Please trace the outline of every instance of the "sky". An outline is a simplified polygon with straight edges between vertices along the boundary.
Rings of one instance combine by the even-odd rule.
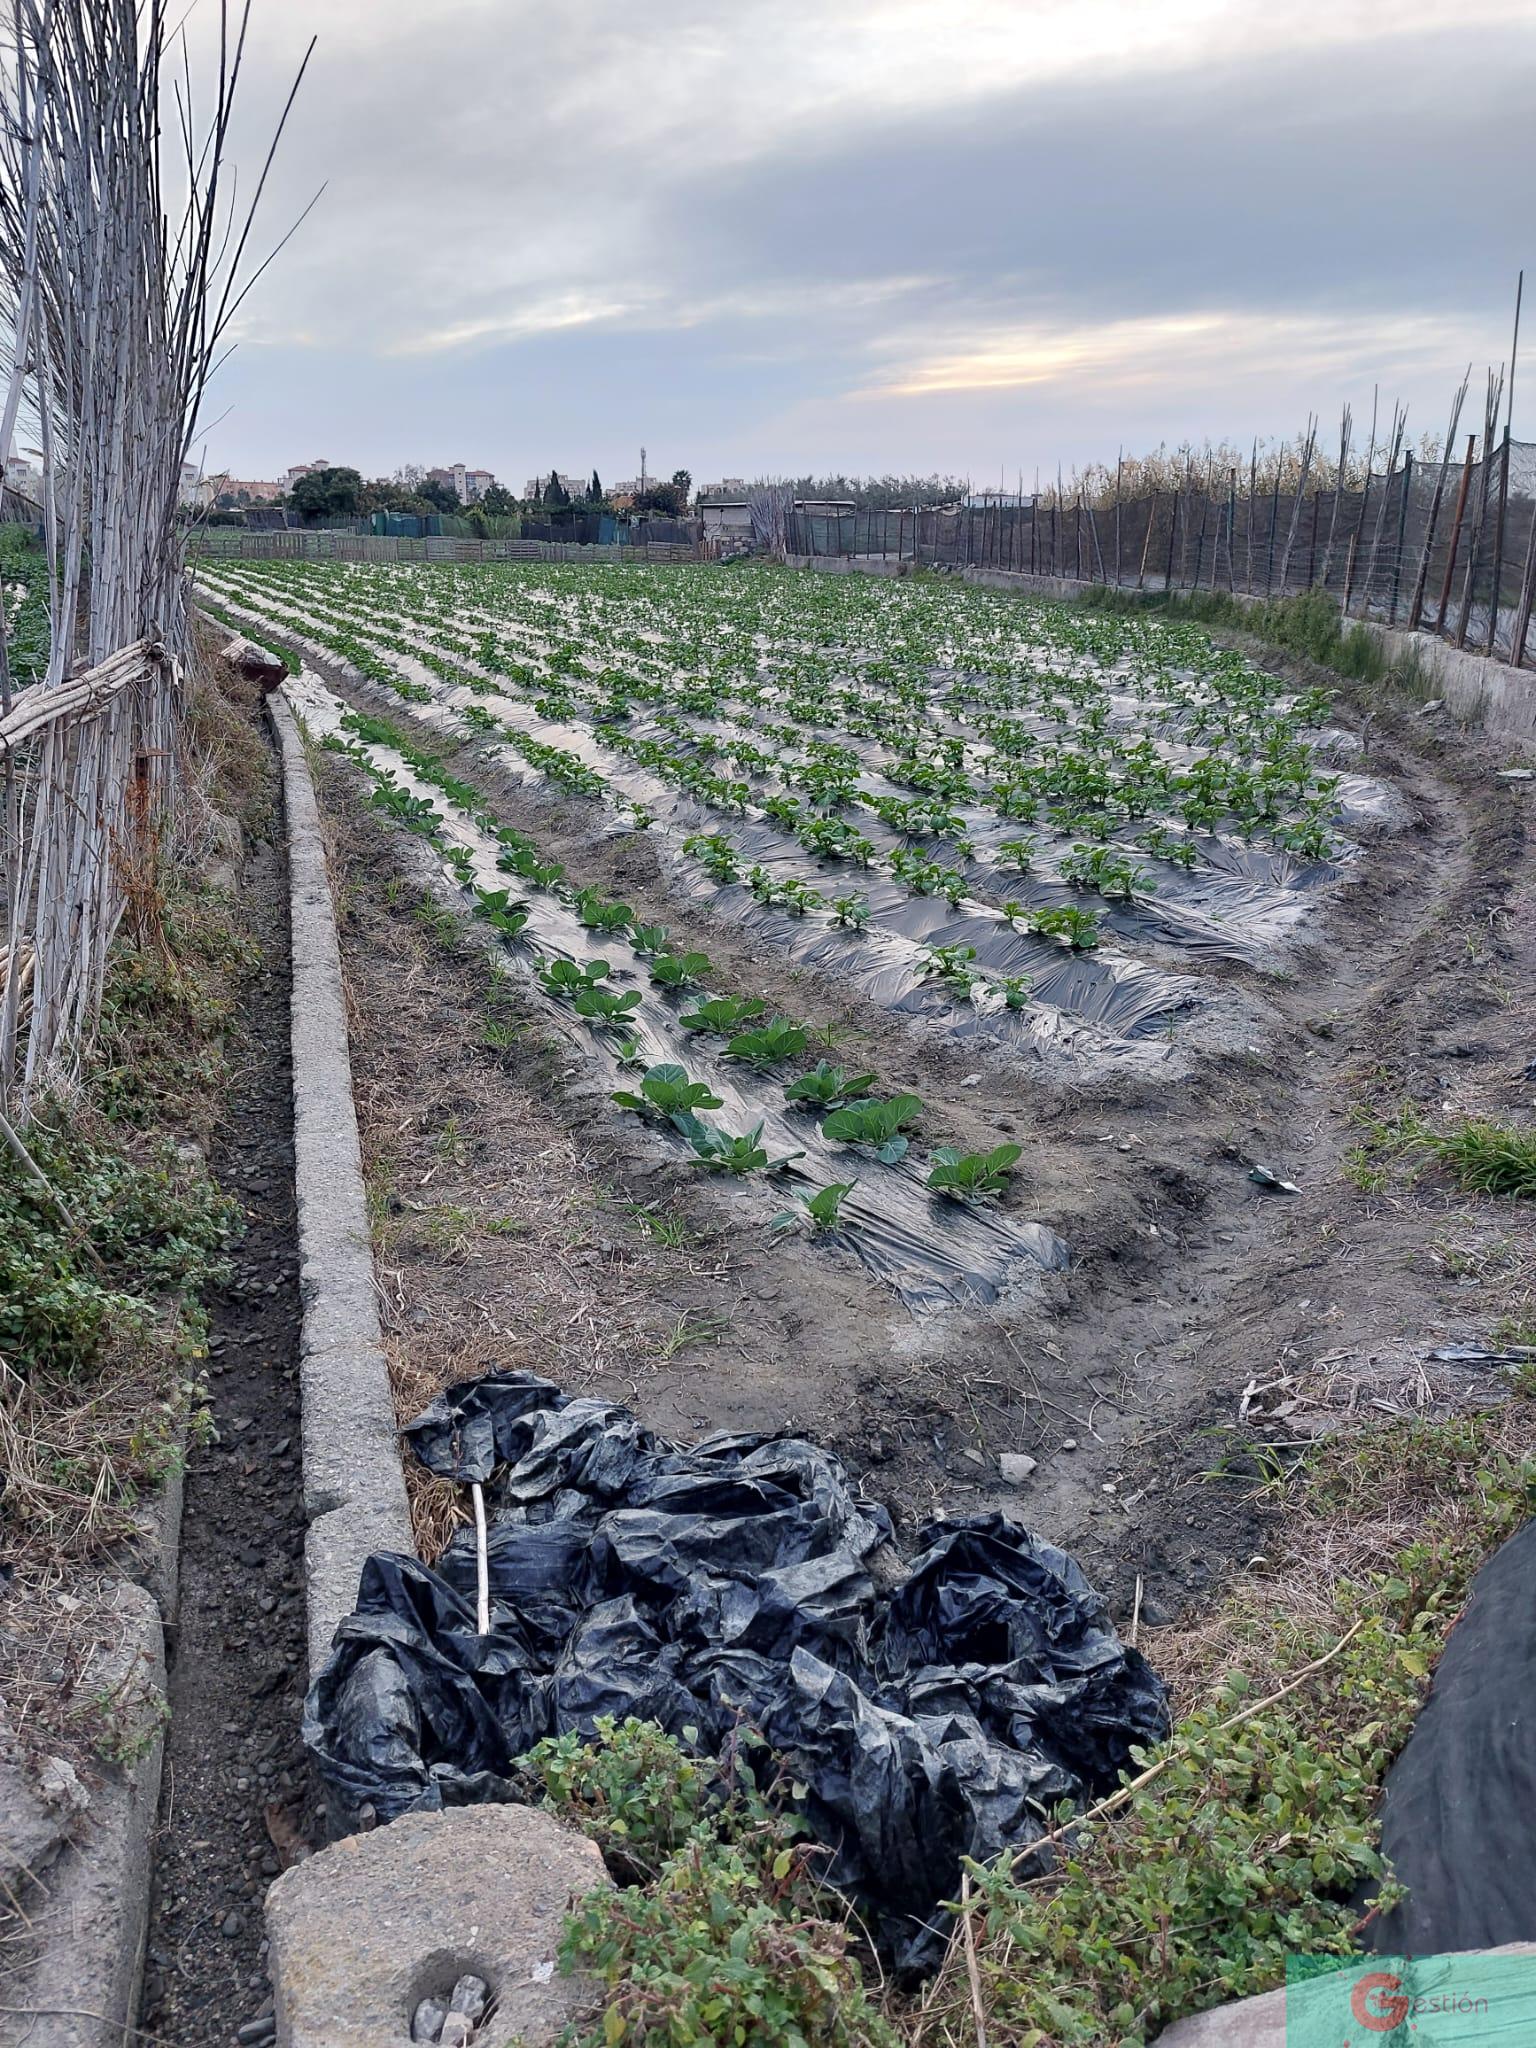
[[[1536,6],[1524,0],[713,0],[256,0],[232,151],[247,193],[306,42],[319,39],[262,202],[263,249],[321,195],[241,309],[236,346],[205,406],[207,465],[258,478],[320,456],[381,475],[406,462],[484,466],[514,488],[553,468],[615,480],[687,467],[697,483],[732,476],[933,472],[1007,481],[1186,440],[1294,436],[1316,410],[1330,431],[1344,399],[1368,422],[1373,393],[1407,402],[1411,435],[1440,432],[1460,374],[1508,358],[1517,271],[1530,267],[1530,370],[1516,387],[1515,432],[1536,433]],[[195,0],[187,31],[194,77],[217,27],[217,0]]]

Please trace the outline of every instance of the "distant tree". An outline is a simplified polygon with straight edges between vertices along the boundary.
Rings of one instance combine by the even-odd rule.
[[[517,511],[517,501],[506,487],[498,482],[489,486],[480,502],[483,510],[490,516],[509,516]]]
[[[599,475],[595,467],[590,480],[589,497],[595,503],[601,503],[603,499],[603,491]]]
[[[861,511],[923,508],[957,503],[965,497],[968,487],[963,479],[936,475],[853,478],[841,474],[828,476],[803,476],[790,481],[795,498],[849,500]]]
[[[392,481],[410,495],[415,495],[427,473],[425,466],[417,463],[407,463],[399,466],[393,474]]]
[[[553,470],[544,488],[542,501],[546,506],[553,507],[568,506],[571,502],[570,494],[562,483],[558,471]]]
[[[461,502],[453,486],[430,476],[424,476],[416,487],[417,494],[431,509],[441,513],[458,513],[461,508]]]
[[[686,510],[686,497],[676,482],[654,484],[635,494],[631,502],[631,510],[639,512],[652,512],[675,518],[681,518]]]
[[[673,472],[671,482],[678,494],[682,508],[686,508],[692,484],[691,473],[686,469],[681,468]]]
[[[306,523],[314,524],[327,517],[344,517],[357,515],[363,480],[358,470],[348,467],[330,466],[307,474],[297,481],[290,496],[290,503],[301,515]]]

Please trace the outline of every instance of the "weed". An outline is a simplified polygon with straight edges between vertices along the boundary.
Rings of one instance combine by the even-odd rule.
[[[685,1311],[678,1318],[673,1328],[657,1347],[656,1356],[659,1362],[667,1362],[684,1351],[705,1344],[717,1344],[730,1328],[730,1318],[717,1314],[697,1316]]]
[[[456,950],[459,940],[459,924],[457,916],[428,893],[424,893],[415,907],[413,914],[435,944],[444,950]]]

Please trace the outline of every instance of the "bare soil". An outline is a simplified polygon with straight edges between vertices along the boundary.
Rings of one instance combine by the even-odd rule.
[[[711,954],[723,985],[764,994],[809,1022],[844,1026],[837,1055],[923,1094],[933,1127],[970,1142],[1001,1131],[1026,1146],[1012,1203],[1054,1225],[1073,1247],[1073,1270],[1030,1302],[914,1320],[852,1261],[796,1238],[775,1240],[609,1107],[532,1011],[517,1018],[513,1044],[486,1044],[490,968],[480,933],[418,914],[432,859],[369,810],[349,769],[328,756],[322,783],[347,912],[342,938],[357,1027],[354,1052],[403,1417],[437,1384],[495,1365],[530,1364],[571,1388],[621,1399],[669,1435],[732,1427],[795,1429],[833,1444],[910,1531],[930,1514],[1004,1506],[1080,1556],[1126,1623],[1137,1605],[1148,1628],[1200,1606],[1231,1568],[1262,1552],[1288,1444],[1352,1419],[1499,1398],[1498,1375],[1426,1355],[1532,1316],[1536,1258],[1524,1204],[1461,1196],[1438,1174],[1363,1194],[1347,1174],[1358,1105],[1528,1116],[1536,962],[1529,786],[1496,781],[1508,750],[1435,725],[1375,692],[1344,691],[1342,720],[1367,739],[1366,769],[1391,781],[1413,812],[1411,827],[1374,845],[1330,898],[1291,973],[1221,970],[1261,1024],[1250,1044],[1198,1053],[1173,1086],[1126,1074],[1069,1085],[991,1059],[974,1087],[975,1056],[872,1011],[749,932],[672,899],[645,839],[609,833],[596,806],[528,791],[467,746],[451,765],[582,882],[602,886]],[[1011,1450],[1039,1460],[1022,1487],[1002,1486],[996,1459]],[[424,1534],[440,1535],[447,1506],[419,1496]],[[1267,1193],[1249,1175],[1265,1166],[1301,1192]],[[1245,1387],[1286,1379],[1241,1417]]]
[[[245,860],[240,891],[245,925],[262,949],[262,966],[251,979],[230,1049],[229,1095],[209,1159],[214,1177],[241,1201],[247,1219],[229,1284],[210,1298],[209,1378],[216,1440],[192,1454],[185,1482],[178,1621],[168,1634],[170,1708],[141,2024],[148,2038],[186,2048],[233,2042],[237,2028],[269,2005],[261,1898],[278,1870],[322,1840],[299,1734],[306,1669],[298,1370],[299,1313],[293,1188],[287,876],[279,818]]]

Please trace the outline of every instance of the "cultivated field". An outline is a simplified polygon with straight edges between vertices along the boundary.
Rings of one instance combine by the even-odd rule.
[[[1358,994],[1387,924],[1405,941],[1416,932],[1433,851],[1409,833],[1414,776],[1363,746],[1325,688],[1182,627],[1092,613],[929,579],[816,578],[763,568],[388,567],[228,562],[202,572],[210,609],[304,661],[290,691],[312,733],[345,755],[373,822],[345,799],[343,866],[378,870],[380,824],[410,893],[468,913],[492,963],[483,1040],[501,1059],[500,1091],[580,1140],[561,1170],[598,1186],[655,1238],[674,1228],[718,1248],[684,1274],[635,1276],[643,1255],[609,1237],[595,1284],[553,1245],[501,1242],[474,1278],[492,1328],[536,1327],[530,1356],[568,1386],[613,1392],[665,1429],[791,1426],[836,1444],[905,1517],[996,1499],[1089,1554],[1112,1585],[1145,1571],[1166,1605],[1251,1541],[1251,1513],[1206,1490],[1190,1515],[1162,1513],[1158,1497],[1221,1460],[1241,1390],[1313,1297],[1270,1271],[1302,1208],[1272,1183],[1305,1179],[1331,1067],[1322,1026],[1343,986]],[[474,1136],[458,1194],[535,1171],[500,1126],[477,1170]],[[1317,1309],[1377,1322],[1393,1282],[1378,1272]],[[462,1368],[476,1328],[459,1317],[443,1370]],[[503,1117],[479,1075],[464,1120]],[[519,1067],[529,1039],[558,1049],[555,1070]],[[402,989],[400,1065],[433,1066],[408,1032]],[[375,1017],[369,1063],[388,1062],[388,1016]],[[1377,1354],[1384,1384],[1409,1366],[1406,1351]],[[598,1332],[573,1356],[568,1329]]]

